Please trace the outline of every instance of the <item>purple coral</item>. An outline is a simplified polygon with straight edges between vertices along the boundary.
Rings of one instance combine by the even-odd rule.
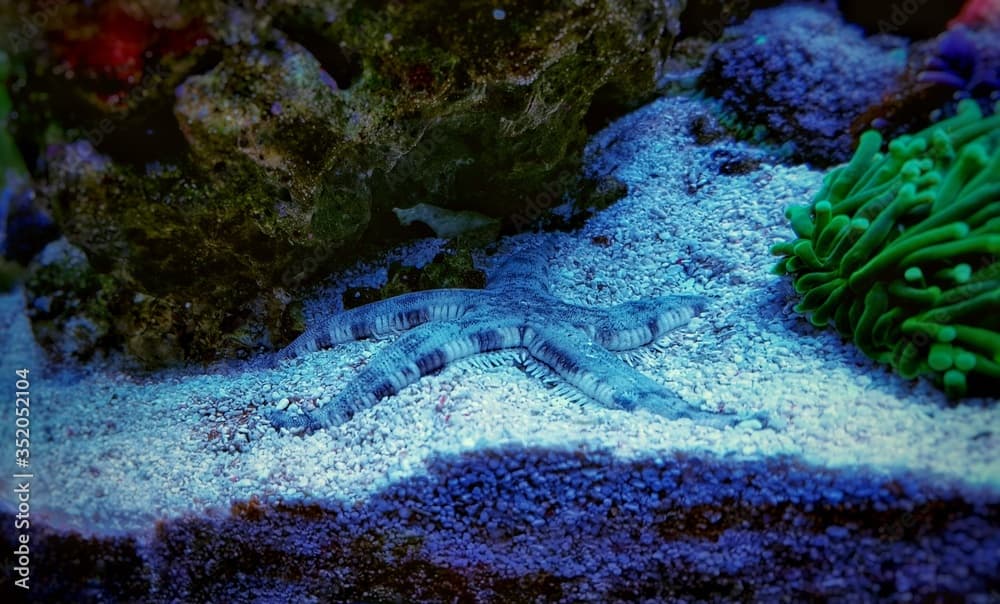
[[[967,96],[986,99],[1000,90],[1000,61],[997,53],[988,49],[987,45],[979,41],[980,34],[974,34],[964,27],[958,27],[944,34],[940,39],[936,53],[930,58],[918,77],[919,81],[928,82],[953,88]]]

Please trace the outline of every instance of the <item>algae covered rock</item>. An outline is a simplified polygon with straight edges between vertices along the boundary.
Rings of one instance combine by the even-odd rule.
[[[328,42],[338,41],[342,53],[360,59],[361,68],[348,89],[356,110],[372,124],[372,141],[381,141],[386,170],[376,181],[374,204],[379,211],[425,202],[452,209],[474,210],[496,217],[510,216],[524,208],[530,197],[566,172],[575,173],[587,133],[604,125],[607,118],[636,105],[652,92],[660,65],[676,29],[679,3],[626,3],[594,0],[583,2],[509,2],[501,8],[490,2],[353,3],[315,35]],[[294,17],[279,13],[276,25],[297,23]],[[337,3],[315,2],[314,9],[330,12]]]
[[[885,152],[880,151],[882,137],[876,130],[865,133],[851,162],[832,170],[810,205],[791,207],[786,213],[798,238],[774,246],[772,252],[782,257],[775,272],[790,275],[801,299],[795,310],[807,314],[816,327],[831,324],[869,357],[892,366],[902,377],[930,376],[953,398],[971,393],[1000,394],[1000,129],[1000,113],[985,117],[974,100],[960,102],[957,115],[922,131],[892,140]]]
[[[26,286],[32,294],[27,310],[36,339],[43,347],[60,360],[87,360],[98,352],[112,331],[115,288],[110,278],[94,273],[84,253],[63,239],[58,239],[45,247],[30,266]]]
[[[96,18],[77,6],[53,6],[38,36],[22,42],[28,75],[15,99],[22,117],[15,130],[22,147],[42,149],[44,160],[33,177],[67,240],[85,252],[95,272],[113,277],[123,299],[155,299],[160,306],[147,327],[151,340],[160,329],[164,359],[203,359],[231,355],[241,347],[281,345],[293,336],[287,303],[294,286],[315,279],[352,258],[361,247],[382,247],[405,235],[391,209],[429,203],[449,211],[472,211],[520,228],[529,210],[536,215],[539,191],[556,203],[575,181],[587,133],[650,97],[684,3],[620,3],[607,0],[495,3],[304,1],[263,3],[247,9],[208,1],[188,5],[173,19],[154,3],[96,2]],[[84,47],[62,42],[77,22],[87,24]],[[107,62],[109,47],[127,55],[125,74]],[[62,77],[75,98],[90,100],[69,104],[58,92]],[[77,77],[66,76],[65,65],[77,65]]]
[[[68,240],[78,242],[94,272],[107,280],[105,287],[114,289],[116,303],[105,311],[115,317],[108,342],[120,345],[146,365],[232,356],[283,333],[294,319],[286,309],[289,299],[285,290],[295,284],[304,264],[329,254],[321,243],[296,248],[282,239],[263,235],[268,215],[258,209],[273,200],[265,189],[248,180],[229,180],[222,186],[212,186],[210,181],[191,178],[176,166],[149,166],[142,172],[111,161],[84,142],[49,148],[49,179],[40,193],[46,197]],[[29,296],[45,295],[29,281]]]
[[[372,156],[357,124],[351,124],[350,109],[339,93],[336,82],[321,68],[319,62],[300,45],[278,38],[275,49],[233,48],[218,65],[206,74],[191,76],[177,89],[176,118],[191,148],[193,161],[209,169],[213,181],[242,181],[266,188],[266,199],[255,209],[261,218],[258,223],[265,236],[279,237],[304,246],[313,238],[340,245],[360,235],[370,219]]]

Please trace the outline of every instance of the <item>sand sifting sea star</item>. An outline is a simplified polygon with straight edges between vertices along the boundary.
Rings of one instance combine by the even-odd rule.
[[[651,343],[666,332],[686,323],[705,306],[701,296],[676,295],[629,302],[608,308],[589,308],[563,302],[551,295],[546,284],[546,248],[535,249],[510,257],[497,268],[484,290],[446,289],[415,292],[368,304],[342,313],[302,334],[277,356],[288,359],[350,341],[408,331],[378,353],[334,399],[312,412],[298,413],[272,409],[268,418],[275,427],[309,431],[339,425],[408,385],[458,359],[495,350],[522,348],[534,359],[546,365],[588,397],[609,408],[627,410],[644,409],[671,419],[688,418],[722,428],[747,418],[708,412],[692,406],[667,388],[633,369],[612,352],[630,350]]]

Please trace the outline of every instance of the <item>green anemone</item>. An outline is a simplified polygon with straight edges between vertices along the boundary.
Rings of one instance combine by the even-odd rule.
[[[830,172],[810,205],[790,207],[786,213],[797,239],[776,244],[771,253],[781,257],[774,272],[790,276],[800,299],[795,308],[817,326],[832,326],[872,359],[890,364],[903,377],[929,376],[952,397],[960,397],[974,390],[1000,395],[1000,102],[991,116],[984,116],[974,101],[962,101],[956,115],[923,131],[892,140],[884,150],[880,133],[871,130],[862,135],[852,160]]]

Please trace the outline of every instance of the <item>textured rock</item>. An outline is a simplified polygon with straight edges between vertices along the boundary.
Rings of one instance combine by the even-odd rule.
[[[306,1],[262,4],[251,13],[211,2],[192,4],[172,17],[159,2],[100,3],[96,18],[70,7],[52,7],[48,36],[84,22],[97,33],[81,42],[46,47],[37,36],[21,45],[39,51],[34,70],[16,98],[27,116],[14,128],[20,140],[46,148],[41,133],[51,120],[63,124],[62,144],[48,149],[41,187],[67,239],[85,251],[95,271],[114,276],[123,299],[140,293],[163,304],[161,325],[169,359],[202,359],[230,355],[244,346],[287,342],[294,319],[283,309],[289,285],[316,278],[353,253],[359,239],[376,246],[404,234],[390,209],[428,202],[452,210],[474,210],[521,228],[540,190],[558,200],[575,180],[585,137],[615,115],[650,97],[683,3],[620,3],[607,0],[516,2],[498,8],[491,3],[391,3]],[[78,148],[86,140],[104,165],[97,175],[65,150]],[[81,76],[68,80],[66,65]]]
[[[844,24],[835,12],[803,5],[793,5],[756,12],[742,25],[728,29],[710,57],[699,84],[709,94],[721,100],[723,107],[746,129],[777,145],[785,145],[793,159],[825,166],[846,161],[855,144],[848,130],[853,120],[880,97],[881,93],[904,67],[903,60],[892,53],[890,48],[865,37],[855,28]]]
[[[117,318],[105,343],[121,345],[144,364],[155,365],[186,360],[207,360],[220,356],[230,356],[282,333],[293,318],[285,291],[310,257],[328,253],[319,244],[294,254],[288,241],[264,235],[254,205],[264,202],[266,190],[241,187],[246,181],[230,180],[218,187],[184,176],[179,167],[151,166],[142,173],[114,162],[83,142],[49,149],[49,179],[43,190],[68,239],[84,251],[94,272],[106,278],[116,303],[104,310]],[[28,282],[29,296],[46,295]]]
[[[59,360],[87,360],[95,354],[102,339],[107,337],[112,328],[113,318],[110,313],[114,306],[111,299],[115,290],[110,278],[97,275],[90,266],[84,253],[62,238],[47,245],[30,266],[26,286],[31,292],[32,303],[27,309],[37,341]]]
[[[51,217],[37,206],[34,192],[22,177],[9,172],[7,182],[0,193],[0,253],[6,259],[26,266],[35,255],[45,247],[49,242],[58,237],[58,231]]]
[[[193,76],[177,89],[176,118],[191,148],[194,161],[217,176],[216,180],[232,180],[264,184],[272,194],[253,201],[262,236],[287,240],[298,246],[305,246],[314,238],[339,246],[361,235],[370,218],[372,159],[367,150],[370,144],[351,122],[350,108],[339,93],[337,86],[315,58],[299,45],[279,38],[277,50],[236,49],[207,74]]]

